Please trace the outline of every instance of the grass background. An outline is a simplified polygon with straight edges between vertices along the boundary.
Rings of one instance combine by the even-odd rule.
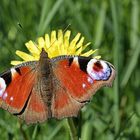
[[[0,5],[0,72],[10,67],[10,61],[14,59],[19,59],[15,54],[16,49],[27,51],[24,44],[30,39],[34,40],[38,37],[50,32],[52,29],[65,29],[69,23],[72,25],[68,28],[72,31],[73,37],[77,32],[81,32],[83,36],[85,36],[87,42],[89,41],[93,43],[90,47],[94,49],[99,48],[99,54],[102,55],[102,58],[114,64],[117,72],[117,76],[112,88],[102,88],[82,110],[78,118],[74,120],[78,136],[83,140],[120,140],[140,140],[140,64],[140,56],[139,58],[140,50],[140,0],[99,0],[76,0],[78,1],[70,0],[27,0],[29,1],[21,0],[1,0]],[[0,110],[0,139],[19,140],[37,140],[41,139],[44,140],[62,140],[60,139],[71,140],[67,118],[60,121],[55,120],[51,120],[42,124],[28,126],[4,110]],[[22,24],[22,28],[18,26]]]

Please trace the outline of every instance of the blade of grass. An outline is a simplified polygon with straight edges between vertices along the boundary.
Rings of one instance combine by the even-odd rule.
[[[62,127],[64,123],[65,122],[61,121],[52,132],[47,138],[47,140],[53,140],[55,135],[59,132]]]
[[[28,140],[28,137],[24,129],[23,130],[23,126],[22,122],[19,122],[20,128],[19,126],[20,130],[20,131],[24,139],[24,140]]]
[[[136,45],[135,51],[134,52],[131,58],[130,59],[129,63],[126,69],[125,70],[123,78],[121,83],[121,87],[127,86],[125,85],[129,82],[128,81],[132,74],[134,69],[136,66],[138,59],[138,58],[140,54],[140,44],[139,46],[140,42],[140,40]]]
[[[92,131],[91,126],[92,128],[91,123],[90,121],[86,121],[82,128],[81,136],[81,140],[91,140],[92,138]]]
[[[130,122],[130,121],[135,114],[135,112],[134,112],[129,115],[131,116],[127,116],[129,117],[123,122],[123,124],[118,133],[115,137],[114,140],[116,140],[120,139],[121,135],[122,134],[123,134],[125,130],[126,130],[128,125]]]
[[[48,15],[42,24],[40,29],[39,34],[40,35],[44,34],[45,31],[48,26],[55,15],[59,9],[63,1],[64,0],[57,0],[52,8],[48,14]]]
[[[119,111],[119,86],[118,82],[119,84],[119,78],[118,80],[119,75],[118,70],[119,72],[119,57],[118,53],[119,55],[120,44],[120,40],[119,35],[120,37],[119,30],[119,25],[118,20],[117,16],[118,18],[117,12],[116,5],[118,6],[119,3],[113,0],[110,0],[111,8],[113,22],[114,38],[114,62],[115,68],[117,72],[117,74],[114,85],[114,115],[115,129],[115,133],[117,134],[119,130],[120,126]]]
[[[75,20],[78,24],[80,28],[84,33],[87,37],[88,39],[92,41],[92,37],[89,31],[87,24],[83,18],[80,12],[80,11],[77,10],[77,8],[72,0],[68,0],[66,1],[65,1],[68,6],[68,7],[72,14],[73,17],[74,15]]]
[[[38,125],[36,125],[33,132],[32,136],[32,140],[36,140],[35,139],[37,135],[37,133]]]
[[[48,0],[44,0],[43,7],[41,13],[39,24],[38,29],[38,34],[41,29],[43,25],[43,23],[45,19],[47,16],[48,12],[50,8],[50,1]]]
[[[135,47],[138,40],[138,36],[137,32],[139,27],[139,5],[138,0],[134,0],[132,1],[132,5],[131,20],[131,27],[130,38],[130,42],[131,48],[134,48]]]
[[[96,49],[97,48],[100,46],[103,33],[104,25],[105,25],[106,13],[107,9],[107,5],[106,1],[103,1],[101,5],[101,9],[100,7],[101,10],[100,10],[96,25],[96,29],[94,37],[94,43],[95,41],[94,45]]]
[[[68,118],[67,121],[70,133],[71,140],[78,140],[78,134],[74,123],[73,118]]]
[[[137,62],[140,52],[140,44],[139,46],[140,41],[138,33],[139,21],[139,11],[138,2],[139,1],[135,0],[131,2],[133,3],[132,7],[131,22],[130,43],[132,49],[133,47],[134,52],[130,59],[129,63],[127,64],[127,68],[125,70],[123,78],[121,83],[121,87],[127,86],[125,85],[127,84],[130,77],[133,71],[136,66]]]

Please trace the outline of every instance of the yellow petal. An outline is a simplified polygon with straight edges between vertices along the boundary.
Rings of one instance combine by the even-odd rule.
[[[75,53],[76,55],[80,55],[82,51],[82,47],[80,47]]]
[[[38,47],[41,52],[42,48],[44,48],[45,44],[44,38],[43,37],[39,37],[38,40]]]
[[[23,61],[15,61],[17,60],[13,61],[15,60],[11,61],[11,65],[17,65],[23,63]]]
[[[88,51],[85,53],[80,56],[86,56],[87,57],[91,55],[96,51],[93,50],[89,50],[91,51]]]
[[[99,59],[102,57],[100,56],[94,56],[94,58]]]
[[[56,38],[56,31],[52,31],[51,34],[51,46],[54,44],[57,39]]]
[[[17,49],[16,54],[24,60],[27,61],[32,61],[36,59],[32,56],[24,52],[20,51],[18,51]]]
[[[64,45],[66,49],[66,51],[69,45],[69,41],[71,33],[71,31],[67,30],[64,35]]]
[[[94,53],[99,50],[97,49],[93,50],[92,49],[93,53]]]
[[[53,58],[54,57],[51,51],[47,50],[49,51],[47,51],[48,55],[49,58]]]
[[[48,34],[45,34],[45,46],[46,46],[45,50],[47,50],[50,46],[50,39]]]
[[[79,39],[81,34],[79,32],[72,41],[71,40],[70,47],[71,49],[75,48],[77,47],[75,47],[77,42]]]
[[[90,42],[88,43],[82,47],[84,51],[91,43],[92,42]]]
[[[78,48],[82,46],[83,46],[84,38],[83,36],[78,43],[77,42],[76,48]]]
[[[57,45],[55,45],[55,42],[51,47],[50,45],[50,49],[49,47],[47,51],[49,53],[49,57],[51,54],[51,58],[56,56],[57,53],[59,56],[59,50]]]
[[[66,51],[65,47],[63,43],[60,48],[59,56],[60,55],[66,55],[67,53],[67,49]]]
[[[62,30],[58,30],[58,42],[59,44],[63,44],[63,34]]]
[[[34,55],[37,55],[35,54],[39,55],[40,53],[39,49],[37,48],[35,44],[31,41],[30,41],[25,44],[28,50]]]

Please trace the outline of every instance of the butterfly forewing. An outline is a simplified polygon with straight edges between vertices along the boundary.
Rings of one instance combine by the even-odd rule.
[[[5,109],[14,114],[20,112],[24,106],[27,99],[32,89],[34,82],[35,77],[34,73],[35,73],[33,65],[23,65],[25,64],[12,68],[8,71],[4,73],[0,76],[1,81],[0,84],[1,93],[0,97],[1,103],[1,107]]]

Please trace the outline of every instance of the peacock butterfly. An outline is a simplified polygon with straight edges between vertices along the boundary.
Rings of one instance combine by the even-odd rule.
[[[55,118],[60,119],[66,117],[77,116],[78,112],[86,103],[90,101],[92,95],[94,95],[97,90],[103,86],[111,86],[113,81],[115,77],[115,71],[113,66],[108,62],[102,60],[98,60],[90,57],[74,56],[69,56],[65,55],[56,57],[52,59],[49,59],[47,53],[43,50],[42,50],[39,61],[32,61],[26,62],[16,66],[5,72],[0,75],[0,107],[8,111],[12,114],[19,117],[26,121],[27,124],[32,123],[42,122],[50,118]]]

